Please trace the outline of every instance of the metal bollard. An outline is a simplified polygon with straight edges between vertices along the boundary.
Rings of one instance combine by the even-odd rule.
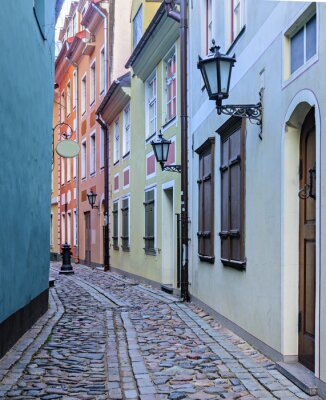
[[[61,252],[62,258],[62,264],[59,274],[74,274],[73,267],[72,269],[71,262],[71,249],[68,243],[66,242],[62,247],[62,254]]]

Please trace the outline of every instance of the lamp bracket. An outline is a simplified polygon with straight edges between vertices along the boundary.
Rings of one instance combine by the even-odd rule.
[[[181,165],[169,165],[165,166],[164,163],[161,163],[161,165],[162,171],[173,172],[181,173]]]
[[[99,209],[99,206],[95,205],[94,206],[93,204],[92,209]]]

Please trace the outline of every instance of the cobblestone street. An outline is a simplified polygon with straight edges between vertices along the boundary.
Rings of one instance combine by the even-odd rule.
[[[63,276],[58,274],[59,263],[54,263],[50,274],[56,279],[55,287],[50,290],[50,309],[0,362],[0,399],[11,399],[139,399],[143,400],[160,399],[232,399],[277,398],[282,399],[311,398],[294,385],[275,369],[274,364],[197,307],[181,303],[177,298],[113,273],[106,273],[81,266],[75,266],[75,275]]]

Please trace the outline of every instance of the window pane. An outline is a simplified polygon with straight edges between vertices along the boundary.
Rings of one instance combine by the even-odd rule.
[[[291,73],[292,73],[298,69],[304,62],[304,28],[301,28],[291,39]]]
[[[316,54],[316,15],[307,23],[306,28],[306,60],[309,60],[312,56]]]

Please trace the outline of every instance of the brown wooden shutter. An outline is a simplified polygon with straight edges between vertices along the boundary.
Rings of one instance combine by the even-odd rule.
[[[122,215],[122,237],[121,235],[122,243],[122,247],[125,251],[129,249],[129,200],[128,198],[122,200],[122,209],[121,207]]]
[[[221,178],[221,230],[219,234],[221,241],[221,256],[222,262],[226,265],[241,268],[245,268],[244,229],[244,196],[245,174],[245,120],[233,117],[217,131],[221,136],[221,164],[220,168]]]
[[[155,222],[154,217],[154,211],[155,203],[154,190],[150,190],[150,191],[145,192],[145,200],[144,204],[145,208],[145,234],[144,238],[145,244],[145,251],[155,251],[154,248],[154,226]]]
[[[113,212],[112,210],[113,216],[113,237],[112,235],[113,242],[113,246],[114,248],[118,248],[118,202],[114,202],[116,203],[113,203]]]
[[[215,138],[209,138],[200,148],[195,151],[199,154],[199,170],[198,189],[199,197],[198,220],[198,230],[197,234],[198,238],[198,252],[199,256],[202,261],[214,262],[214,148]]]

